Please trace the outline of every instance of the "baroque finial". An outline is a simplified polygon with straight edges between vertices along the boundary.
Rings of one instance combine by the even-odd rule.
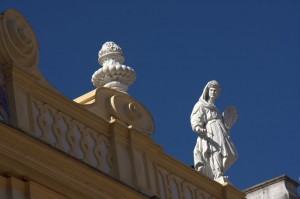
[[[98,55],[98,63],[103,66],[93,74],[92,79],[94,86],[99,87],[106,87],[110,88],[115,89],[122,92],[127,92],[128,88],[136,79],[136,75],[133,69],[127,66],[123,65],[125,58],[121,48],[113,42],[106,42],[102,47]]]

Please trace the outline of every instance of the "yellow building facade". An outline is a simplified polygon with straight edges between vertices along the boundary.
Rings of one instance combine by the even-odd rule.
[[[14,10],[7,10],[0,15],[0,24],[1,105],[0,142],[0,199],[93,199],[150,198],[173,199],[240,199],[245,198],[245,194],[228,184],[220,184],[204,176],[195,170],[164,153],[161,146],[155,143],[151,136],[154,130],[154,123],[151,115],[142,104],[124,92],[104,87],[98,88],[72,101],[68,99],[52,87],[41,74],[37,65],[38,57],[38,43],[30,26],[21,14]]]

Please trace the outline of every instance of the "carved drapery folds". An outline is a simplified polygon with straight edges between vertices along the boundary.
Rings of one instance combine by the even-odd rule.
[[[30,26],[20,13],[11,9],[4,12],[0,17],[0,64],[4,65],[9,63],[13,63],[18,66],[22,67],[24,69],[33,67],[37,65],[38,59],[38,44],[35,36]]]

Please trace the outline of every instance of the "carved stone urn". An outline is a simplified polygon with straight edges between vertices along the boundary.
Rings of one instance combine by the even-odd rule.
[[[118,45],[113,42],[106,42],[102,47],[98,55],[98,63],[103,67],[99,69],[93,74],[92,79],[93,84],[98,88],[101,87],[106,87],[114,89],[122,92],[127,93],[128,87],[136,80],[136,75],[133,69],[127,66],[123,65],[125,58],[123,53],[121,49]]]

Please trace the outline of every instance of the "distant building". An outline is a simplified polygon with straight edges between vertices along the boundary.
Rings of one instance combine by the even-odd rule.
[[[254,186],[243,191],[246,193],[246,198],[249,199],[296,199],[300,198],[298,194],[297,193],[297,188],[299,185],[299,183],[295,181],[284,175],[278,177],[262,183]]]
[[[111,42],[105,44],[99,54],[99,63],[104,66],[94,73],[93,82],[98,88],[72,101],[66,98],[51,86],[41,74],[37,66],[38,56],[38,45],[32,29],[24,18],[16,10],[7,10],[0,16],[0,48],[1,82],[0,153],[0,199],[101,199],[120,198],[136,199],[140,198],[183,199],[243,199],[246,195],[229,184],[220,184],[206,177],[164,153],[161,147],[150,137],[154,130],[154,123],[151,115],[142,104],[126,93],[128,87],[135,79],[135,74],[133,70],[123,65],[124,58],[121,50],[118,46]]]

